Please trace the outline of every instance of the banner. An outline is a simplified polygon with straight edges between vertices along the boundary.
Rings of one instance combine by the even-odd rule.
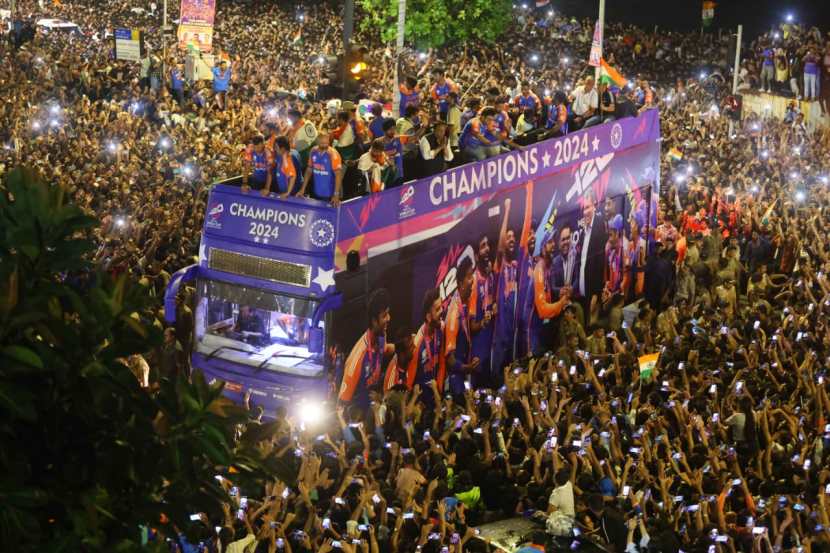
[[[179,47],[184,49],[191,45],[203,52],[210,52],[212,48],[212,39],[215,14],[215,0],[181,0],[181,12],[178,33],[178,39]]]
[[[203,25],[213,26],[215,15],[215,0],[182,0],[181,4],[180,19],[180,23],[202,24]]]
[[[401,247],[410,240],[409,235],[432,228],[436,221],[451,222],[461,217],[486,195],[555,173],[568,173],[593,160],[603,160],[617,152],[642,144],[656,141],[660,137],[659,116],[657,110],[648,110],[636,118],[627,118],[528,146],[524,150],[511,152],[480,162],[463,165],[436,176],[425,178],[398,188],[352,200],[342,205],[338,235],[338,247],[345,248],[357,238],[362,239],[361,259],[368,253],[367,248],[396,247],[388,241],[392,240]],[[573,182],[566,195],[570,201],[581,185]]]
[[[281,248],[286,248],[309,253],[331,250],[334,240],[335,219],[328,213],[330,209],[319,209],[310,202],[289,202],[285,201],[275,204],[272,199],[262,197],[258,192],[242,193],[236,188],[216,187],[211,193],[205,219],[204,231],[207,236],[224,237],[235,239],[244,239],[257,243],[276,245]]]
[[[256,191],[242,193],[239,188],[218,184],[211,191],[206,209],[200,258],[206,262],[212,248],[224,249],[249,257],[249,261],[271,258],[301,267],[308,267],[308,288],[303,292],[324,295],[334,284],[332,264],[337,224],[337,213],[335,209],[321,202],[287,199],[277,202],[272,198],[264,198]]]
[[[180,49],[186,49],[191,46],[203,52],[208,53],[212,51],[212,43],[213,27],[196,24],[180,24],[178,30],[178,41]]]
[[[595,67],[600,67],[602,58],[603,32],[599,20],[596,21],[595,28],[589,58],[589,65]]]
[[[513,359],[558,348],[562,340],[557,312],[553,307],[562,288],[572,289],[572,302],[586,313],[595,304],[601,318],[615,305],[620,306],[644,295],[644,272],[652,231],[656,226],[660,163],[659,118],[656,110],[636,118],[625,119],[538,144],[362,199],[341,205],[336,264],[341,270],[346,251],[358,251],[366,266],[367,290],[388,289],[392,302],[388,338],[416,333],[423,322],[425,299],[436,293],[441,302],[442,323],[448,328],[461,303],[476,321],[490,312],[490,329],[469,334],[469,358],[479,357],[480,377],[473,375],[473,385],[479,387]],[[364,329],[351,325],[336,325],[334,341],[347,353]],[[474,290],[469,293],[459,275],[466,265],[474,272]]]
[[[141,59],[143,36],[143,32],[138,30],[126,29],[115,29],[114,34],[116,59],[137,62]]]
[[[714,12],[716,5],[716,3],[712,1],[704,1],[702,9],[702,23],[704,27],[708,27],[712,24],[714,17]]]

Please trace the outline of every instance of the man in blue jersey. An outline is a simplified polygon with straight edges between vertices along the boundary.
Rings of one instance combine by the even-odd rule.
[[[478,115],[481,109],[481,100],[478,98],[471,98],[467,103],[467,107],[460,117],[459,128],[459,132],[464,129],[467,123]]]
[[[251,186],[256,190],[261,191],[263,197],[270,192],[272,180],[271,168],[273,163],[272,154],[265,149],[265,144],[262,136],[257,136],[253,138],[252,145],[246,149],[245,158],[245,168],[243,171],[243,183],[241,188],[242,192],[248,192]]]
[[[522,84],[521,93],[513,99],[513,104],[521,112],[527,109],[531,109],[535,114],[541,109],[542,103],[539,98],[531,89],[530,83],[526,81]]]
[[[299,192],[298,196],[304,196],[309,183],[313,183],[309,195],[314,199],[329,202],[335,206],[339,205],[341,193],[343,175],[341,158],[337,150],[330,146],[328,133],[322,130],[317,136],[317,144],[310,152],[308,166],[306,170],[302,187]]]
[[[439,114],[443,120],[446,120],[447,113],[449,109],[449,103],[448,99],[449,93],[453,91],[458,92],[458,86],[450,79],[446,77],[443,69],[437,69],[432,72],[436,80],[433,84],[430,91],[432,98],[438,105]]]
[[[226,99],[232,76],[232,72],[226,60],[221,60],[219,68],[215,67],[212,69],[213,77],[213,89],[217,105],[220,109],[224,110],[226,105]]]
[[[400,86],[399,92],[400,96],[400,105],[399,110],[400,114],[404,114],[408,105],[413,105],[419,108],[420,102],[420,90],[417,79],[411,76],[407,76],[404,81]]]
[[[384,146],[384,151],[389,159],[394,160],[397,173],[393,184],[396,185],[402,183],[404,179],[403,148],[401,140],[398,138],[396,130],[396,123],[392,118],[384,120],[382,127],[383,132],[382,139]]]
[[[563,91],[557,91],[552,100],[552,104],[548,107],[545,124],[545,127],[548,131],[547,136],[557,137],[567,135],[569,128],[570,111],[567,104],[567,97]]]
[[[170,88],[180,107],[184,104],[184,81],[182,64],[177,63],[173,65],[170,71]]]
[[[501,141],[497,135],[494,116],[496,111],[492,108],[485,108],[480,116],[472,118],[463,128],[459,142],[462,150],[468,161],[480,161],[499,154],[501,150]]]
[[[492,268],[490,241],[487,235],[482,235],[478,242],[474,283],[471,299],[469,303],[472,338],[472,355],[480,360],[478,370],[473,376],[473,382],[476,388],[484,388],[489,387],[491,365],[490,364],[493,335],[493,326],[495,314],[495,278]]]
[[[477,370],[480,362],[478,358],[473,357],[471,352],[472,338],[470,326],[469,303],[474,286],[473,263],[469,257],[463,257],[456,270],[456,276],[457,288],[451,299],[446,316],[445,337],[446,361],[448,377],[448,391],[455,396],[463,396],[465,389],[465,383],[468,374]]]
[[[276,181],[277,188],[277,192],[284,198],[290,195],[295,195],[299,192],[300,186],[298,182],[298,178],[301,173],[301,163],[299,153],[295,150],[291,149],[289,140],[284,136],[278,136],[275,141],[275,147],[273,169],[274,175],[272,182]]]
[[[372,140],[379,138],[383,136],[383,125],[386,120],[383,116],[383,105],[376,103],[371,106],[370,111],[372,115],[372,119],[369,125],[369,132]]]
[[[762,47],[760,58],[762,59],[761,78],[761,90],[771,94],[772,84],[774,81],[775,72],[774,57],[774,50],[770,45],[765,43]]]
[[[529,355],[532,350],[530,344],[530,322],[532,313],[533,297],[533,272],[538,258],[534,255],[536,236],[533,230],[535,226],[532,222],[527,240],[527,245],[524,249],[522,258],[518,268],[517,319],[516,346],[515,359],[521,359]]]
[[[493,387],[501,387],[503,375],[503,367],[510,363],[515,357],[517,333],[519,287],[521,280],[521,269],[524,265],[531,228],[533,183],[529,182],[526,187],[523,224],[517,249],[517,236],[515,230],[508,227],[511,204],[510,198],[505,199],[504,214],[500,234],[495,270],[497,276],[496,289],[496,316],[493,343],[492,366]]]
[[[498,97],[495,101],[494,109],[496,110],[495,121],[499,133],[499,137],[504,141],[510,140],[513,134],[512,121],[508,112],[509,106],[509,99],[506,97]]]
[[[443,322],[441,317],[442,311],[442,304],[438,288],[431,288],[426,291],[422,304],[423,323],[411,340],[411,356],[397,354],[393,361],[399,361],[401,366],[391,367],[387,372],[387,377],[384,389],[388,390],[397,385],[403,384],[411,391],[416,384],[421,388],[421,400],[430,406],[434,404],[434,399],[431,385],[434,380],[438,391],[442,390],[445,378],[446,362],[444,347]],[[400,361],[406,356],[405,362]]]

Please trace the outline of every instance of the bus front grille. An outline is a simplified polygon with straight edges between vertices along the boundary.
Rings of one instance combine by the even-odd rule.
[[[209,258],[209,268],[234,274],[286,284],[310,288],[311,267],[308,265],[293,263],[244,254],[210,247]]]

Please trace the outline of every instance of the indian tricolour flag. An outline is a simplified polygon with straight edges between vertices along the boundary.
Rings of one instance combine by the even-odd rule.
[[[714,14],[716,3],[712,1],[704,0],[702,6],[702,23],[704,27],[709,27],[712,23],[714,18]]]
[[[655,368],[659,359],[660,354],[659,352],[641,356],[638,358],[640,371],[640,378],[643,380],[647,380],[651,378]]]
[[[671,161],[680,162],[683,158],[683,153],[676,147],[674,147],[669,150],[668,156]]]
[[[550,2],[550,0],[536,0],[535,4],[537,8],[541,8],[549,4]]]
[[[613,67],[608,64],[604,58],[602,58],[600,64],[600,82],[605,81],[610,84],[614,84],[621,88],[627,84],[627,80]]]

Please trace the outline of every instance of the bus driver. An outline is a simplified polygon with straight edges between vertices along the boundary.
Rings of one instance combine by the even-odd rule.
[[[243,304],[240,309],[234,331],[242,333],[245,341],[253,345],[261,345],[265,340],[266,336],[264,323],[251,307]]]

